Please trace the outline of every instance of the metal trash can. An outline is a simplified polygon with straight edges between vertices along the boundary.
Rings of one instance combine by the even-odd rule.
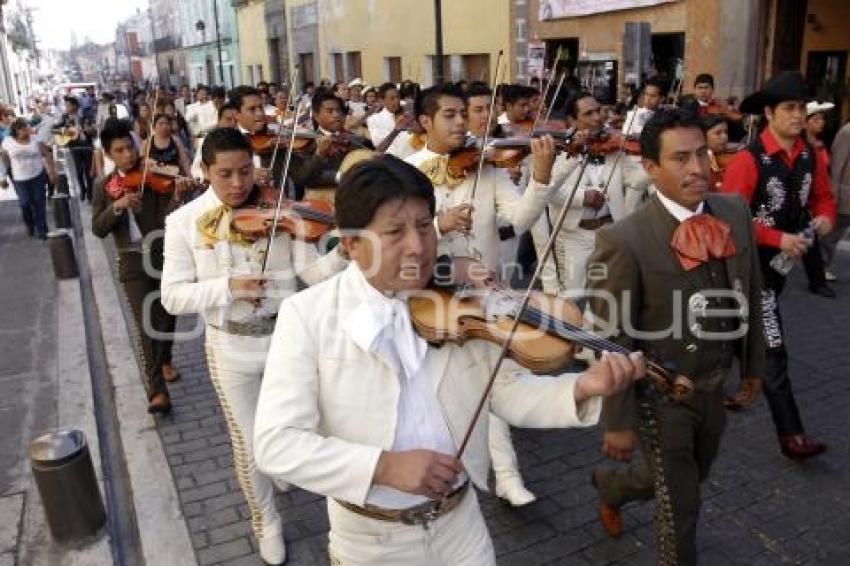
[[[31,467],[40,496],[49,528],[54,539],[61,541],[80,539],[96,534],[105,523],[106,515],[85,435],[79,430],[67,429],[46,433],[32,441],[29,447]]]
[[[51,203],[54,220],[56,228],[72,228],[72,222],[70,208],[70,196],[66,193],[59,192],[51,198]]]
[[[71,236],[71,231],[67,229],[58,229],[47,234],[47,238],[49,243],[54,271],[56,279],[68,279],[78,277],[78,272],[73,243]]]

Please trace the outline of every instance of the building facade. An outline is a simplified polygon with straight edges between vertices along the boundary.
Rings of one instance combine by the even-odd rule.
[[[153,47],[159,83],[168,87],[179,87],[188,83],[188,74],[186,56],[182,42],[180,10],[181,0],[149,0],[152,20],[154,40]]]
[[[188,85],[194,87],[199,84],[223,86],[228,89],[242,83],[240,64],[239,41],[235,8],[231,0],[181,0],[179,4],[180,35],[186,59]]]
[[[427,86],[433,84],[436,69],[435,58],[435,3],[413,0],[286,0],[290,56],[290,65],[299,65],[299,81],[348,81],[358,76],[373,85],[410,79]],[[462,2],[442,2],[443,57],[442,69],[445,80],[489,80],[494,76],[498,51],[507,46],[510,39],[510,9],[508,1],[466,0]],[[510,70],[502,75],[504,80],[510,80]]]
[[[115,63],[118,73],[124,76],[128,76],[132,82],[155,81],[157,77],[156,61],[153,48],[153,28],[150,11],[137,10],[136,14],[119,24],[116,29],[115,50]]]
[[[242,81],[247,84],[254,85],[262,81],[270,81],[270,61],[266,29],[266,23],[265,2],[261,0],[235,0],[238,34],[240,39],[239,47]]]

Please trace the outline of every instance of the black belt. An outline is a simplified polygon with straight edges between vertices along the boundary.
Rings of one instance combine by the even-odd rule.
[[[583,219],[579,222],[578,227],[587,230],[595,230],[614,221],[610,214],[605,216],[597,218],[589,219]]]

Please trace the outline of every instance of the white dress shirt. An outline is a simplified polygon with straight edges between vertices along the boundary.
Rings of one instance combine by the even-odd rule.
[[[694,216],[702,213],[704,209],[704,202],[700,202],[695,212],[665,196],[661,191],[656,190],[655,194],[664,207],[677,221],[682,222]]]
[[[379,112],[370,116],[367,120],[367,125],[372,143],[377,148],[383,141],[396,127],[396,116],[385,108]],[[386,152],[387,153],[403,159],[412,154],[413,150],[410,144],[411,133],[403,131],[398,134],[390,145]]]

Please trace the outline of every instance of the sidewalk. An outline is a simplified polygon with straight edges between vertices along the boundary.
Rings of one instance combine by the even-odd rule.
[[[840,297],[833,301],[808,294],[797,270],[783,300],[792,357],[792,378],[808,430],[829,444],[829,452],[811,462],[796,464],[780,456],[764,401],[745,414],[730,414],[721,455],[703,489],[704,505],[698,533],[703,564],[776,564],[785,563],[850,564],[850,499],[846,496],[850,478],[850,412],[846,408],[850,401],[850,353],[842,330],[850,328],[850,242],[843,242],[837,271],[844,282],[834,285]],[[556,431],[513,431],[520,464],[527,486],[539,496],[535,504],[515,511],[487,495],[480,498],[501,565],[531,566],[539,564],[654,564],[651,505],[636,505],[625,508],[625,534],[614,542],[605,536],[595,517],[595,494],[588,480],[592,469],[601,460],[599,429]],[[184,378],[170,388],[175,411],[159,423],[159,432],[176,484],[198,562],[204,566],[260,564],[249,528],[247,508],[233,473],[229,439],[205,365],[201,338],[175,343],[174,360]],[[278,496],[291,565],[326,565],[327,523],[324,499],[298,489]],[[185,330],[194,327],[195,319],[183,318],[177,328]]]

